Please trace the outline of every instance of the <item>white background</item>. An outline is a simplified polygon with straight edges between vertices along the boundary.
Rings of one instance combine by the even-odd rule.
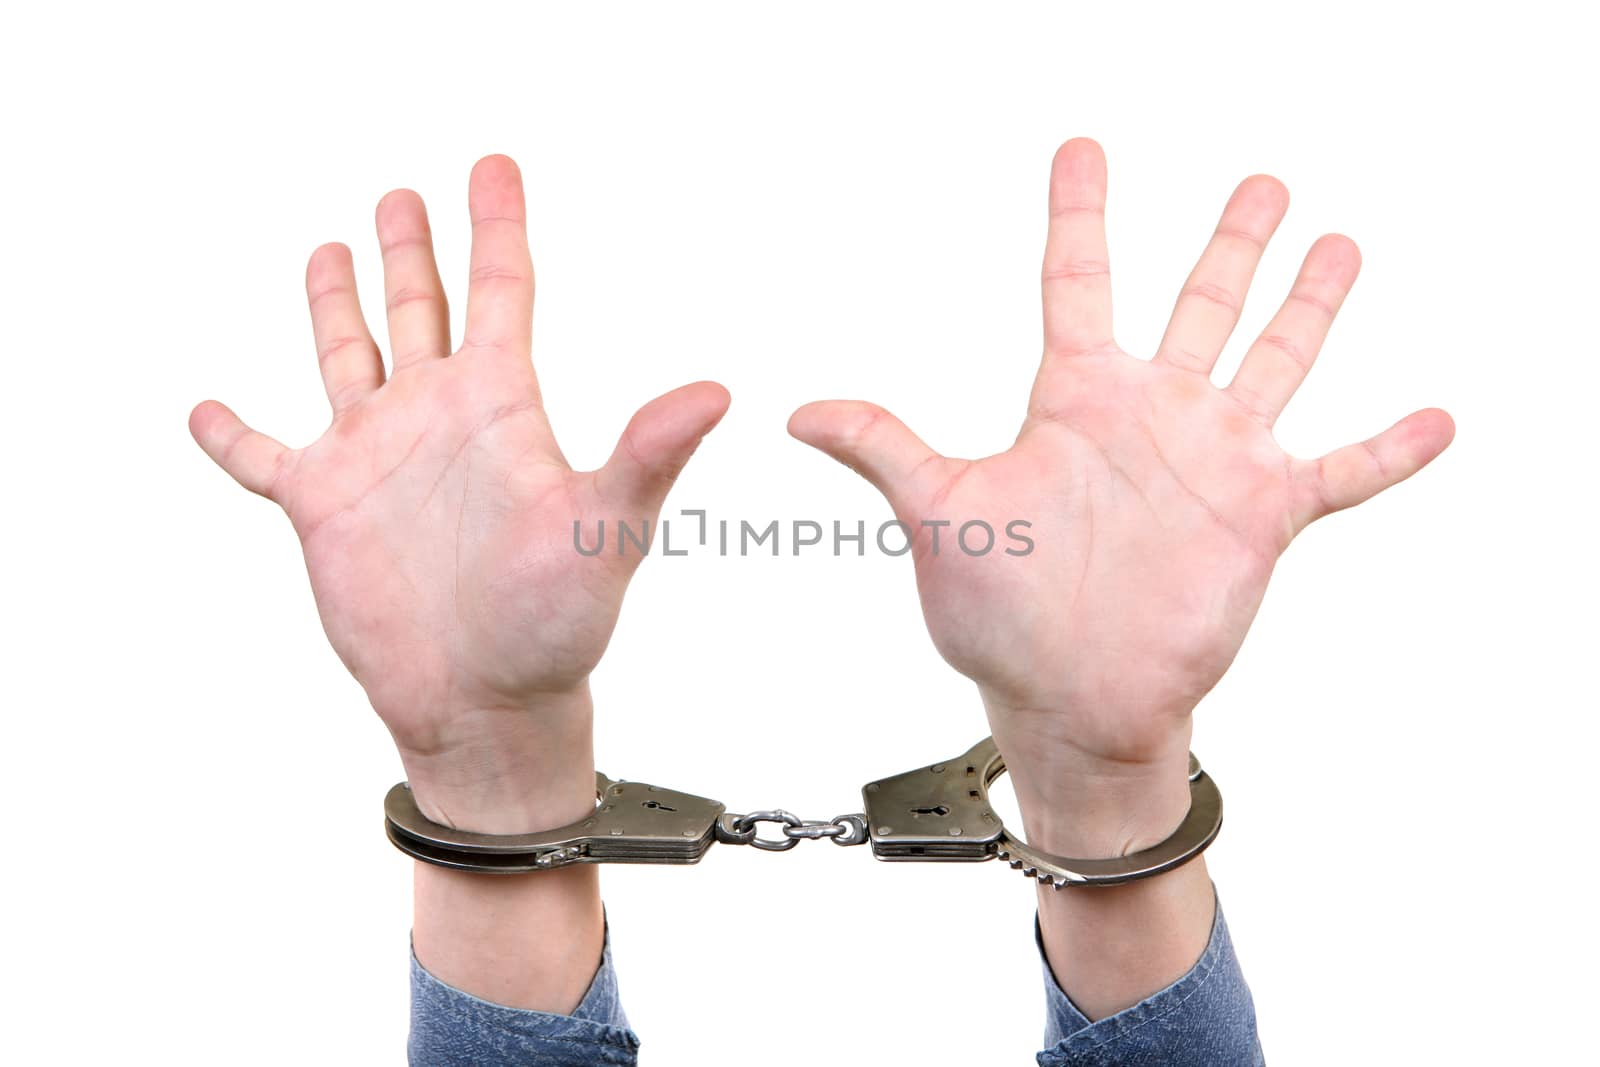
[[[379,799],[400,771],[384,731],[323,640],[288,522],[212,468],[184,430],[191,405],[216,396],[283,441],[306,444],[327,422],[301,292],[304,257],[320,241],[348,241],[381,332],[372,205],[401,184],[426,196],[458,315],[466,260],[465,178],[476,157],[504,150],[523,164],[539,284],[535,355],[558,434],[575,464],[598,465],[635,407],[675,384],[715,377],[735,398],[668,503],[731,518],[887,519],[887,507],[849,472],[784,435],[786,415],[806,399],[855,395],[885,403],[943,452],[982,456],[1013,439],[1039,350],[1037,287],[1048,160],[1062,138],[1091,134],[1107,146],[1119,341],[1151,352],[1178,288],[1237,179],[1264,170],[1287,181],[1294,204],[1262,267],[1239,339],[1264,325],[1313,237],[1335,229],[1358,239],[1367,265],[1313,375],[1279,426],[1290,451],[1317,455],[1433,403],[1454,413],[1460,435],[1437,465],[1379,500],[1314,526],[1288,553],[1237,665],[1199,711],[1195,746],[1227,795],[1229,822],[1210,858],[1275,1064],[1575,1062],[1594,991],[1594,437],[1596,230],[1592,60],[1583,34],[1552,6],[1123,8],[1112,6],[605,8],[580,19],[508,6],[340,11],[38,7],[3,20],[4,211],[5,719],[4,1058],[10,1062],[395,1063],[404,1055],[409,864],[383,840]],[[1028,885],[999,866],[894,866],[818,842],[782,856],[719,848],[697,869],[607,869],[605,881],[626,1002],[650,1064],[1031,1063],[1043,1018]],[[696,557],[647,563],[595,682],[601,769],[721,798],[734,810],[780,805],[814,818],[858,809],[861,782],[959,752],[986,732],[976,696],[926,640],[907,559]]]

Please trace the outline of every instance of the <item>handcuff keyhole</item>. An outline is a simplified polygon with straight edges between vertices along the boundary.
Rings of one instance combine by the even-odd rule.
[[[643,806],[650,809],[668,812],[675,812],[678,810],[654,800],[648,800],[643,802]]]
[[[930,815],[942,817],[948,815],[951,810],[946,806],[941,804],[936,806],[920,807],[911,809],[912,814],[917,815]]]

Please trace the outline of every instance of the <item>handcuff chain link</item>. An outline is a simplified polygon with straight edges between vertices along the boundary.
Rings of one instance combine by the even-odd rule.
[[[865,843],[868,837],[866,816],[860,813],[841,815],[829,820],[804,820],[784,809],[770,809],[741,814],[724,813],[718,820],[716,830],[717,840],[729,844],[751,845],[765,851],[786,851],[798,845],[801,840],[829,839],[837,846],[851,846]],[[780,825],[783,836],[777,840],[757,836],[760,823],[772,823]]]

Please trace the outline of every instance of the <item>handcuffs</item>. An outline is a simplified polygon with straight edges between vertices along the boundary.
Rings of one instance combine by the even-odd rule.
[[[1190,809],[1176,832],[1154,846],[1122,856],[1102,859],[1067,858],[1042,852],[1005,828],[989,801],[988,788],[1006,769],[991,736],[958,757],[865,784],[862,791],[865,812],[810,822],[781,809],[732,814],[718,801],[640,782],[614,781],[596,774],[597,804],[591,815],[568,826],[531,834],[491,835],[462,831],[430,821],[419,810],[407,783],[394,785],[385,798],[386,831],[392,843],[404,853],[427,863],[473,872],[526,873],[585,863],[696,864],[714,843],[749,845],[768,851],[785,851],[806,839],[828,838],[841,847],[869,843],[876,859],[894,862],[974,862],[999,858],[1028,877],[1055,887],[1116,885],[1169,872],[1203,852],[1215,838],[1223,821],[1221,792],[1191,753],[1189,760]],[[760,823],[780,825],[783,836],[776,839],[757,836]]]

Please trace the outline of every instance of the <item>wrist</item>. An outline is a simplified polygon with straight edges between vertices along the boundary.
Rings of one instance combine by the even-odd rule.
[[[1029,843],[1042,851],[1066,857],[1096,859],[1126,855],[1155,845],[1170,836],[1183,821],[1190,807],[1189,761],[1190,717],[1153,719],[1004,708],[985,697],[998,748],[1004,757]],[[1116,742],[1087,745],[1078,739],[1096,733]]]
[[[1170,765],[1084,769],[1068,769],[1061,764],[1046,772],[1042,782],[1029,771],[1013,783],[1028,843],[1047,853],[1073,858],[1096,859],[1126,856],[1157,844],[1174,834],[1189,812],[1190,798],[1187,753]]]
[[[466,709],[441,717],[435,742],[424,749],[400,745],[400,754],[410,788],[423,815],[432,821],[463,830],[488,834],[534,833],[575,822],[592,810],[596,799],[592,733],[592,703],[586,682],[574,690],[507,705]]]
[[[473,873],[418,862],[414,864],[415,906],[413,945],[418,961],[441,981],[496,1004],[568,1015],[581,1003],[601,956],[604,929],[597,868],[583,864],[518,877]],[[426,817],[445,825],[486,834],[533,833],[576,822],[595,808],[591,702],[586,683],[574,690],[508,706],[472,708],[433,719],[439,727],[429,733],[440,742],[424,749],[402,747],[402,760],[418,806]]]

